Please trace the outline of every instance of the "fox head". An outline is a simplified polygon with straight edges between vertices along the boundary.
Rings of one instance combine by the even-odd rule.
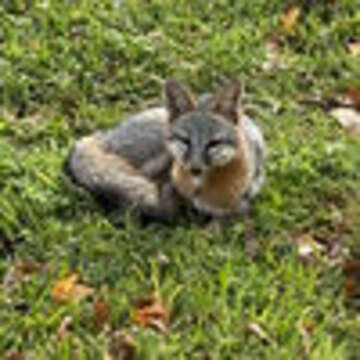
[[[209,96],[202,100],[197,100],[191,91],[183,85],[177,82],[169,80],[165,85],[165,102],[169,117],[169,130],[166,144],[175,161],[180,164],[191,174],[194,183],[200,185],[212,169],[221,167],[229,163],[238,156],[239,140],[238,132],[241,120],[240,98],[242,94],[241,87],[236,81],[232,81],[221,88],[213,96]]]

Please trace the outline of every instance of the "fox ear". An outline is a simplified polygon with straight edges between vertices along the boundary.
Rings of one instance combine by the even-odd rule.
[[[190,90],[180,83],[173,80],[166,80],[164,91],[165,95],[165,105],[169,113],[170,117],[170,121],[182,114],[189,112],[195,109],[196,105],[194,96]]]
[[[210,110],[214,112],[222,115],[236,124],[240,120],[241,116],[241,102],[243,91],[242,87],[237,80],[232,80],[222,87],[216,92],[214,97],[210,106]]]

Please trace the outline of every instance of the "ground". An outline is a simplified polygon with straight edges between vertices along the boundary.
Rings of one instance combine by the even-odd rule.
[[[284,27],[285,2],[264,0],[242,1],[103,0],[51,1],[3,0],[0,6],[0,246],[0,355],[14,351],[28,359],[102,359],[112,333],[122,331],[133,339],[138,359],[356,359],[360,345],[359,318],[353,297],[357,284],[348,278],[338,259],[357,258],[360,240],[359,141],[348,136],[326,108],[300,100],[317,95],[326,98],[360,85],[360,58],[348,52],[347,44],[360,38],[360,5],[357,0],[299,1],[300,15],[295,24]],[[131,214],[114,220],[88,195],[75,187],[63,172],[63,164],[72,143],[82,135],[117,124],[128,114],[161,102],[161,90],[165,77],[183,80],[199,92],[212,90],[227,79],[235,77],[245,85],[244,108],[263,129],[267,143],[267,182],[254,208],[251,220],[245,222],[241,218],[218,233],[209,232],[203,225],[185,217],[179,218],[174,226],[151,224],[144,227]],[[154,293],[164,301],[170,313],[167,329],[142,328],[134,323],[134,302]],[[88,298],[58,303],[53,297],[52,290],[57,281],[72,273],[77,273],[81,282],[95,290]],[[315,252],[307,262],[297,244],[305,237],[328,250]],[[98,327],[94,305],[97,300],[105,303],[111,314]],[[65,316],[71,316],[72,326],[60,341],[56,332]],[[275,60],[269,60],[269,38],[275,45]],[[249,252],[245,242],[257,242],[257,252]],[[330,252],[337,247],[342,249],[332,262]]]

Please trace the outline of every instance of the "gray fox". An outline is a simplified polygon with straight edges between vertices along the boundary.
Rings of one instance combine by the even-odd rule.
[[[242,95],[242,88],[235,79],[219,89],[214,95],[204,94],[197,99],[189,89],[179,82],[168,80],[164,88],[165,106],[153,108],[132,116],[115,128],[85,137],[75,143],[67,160],[67,169],[73,179],[92,193],[123,209],[132,207],[140,211],[143,215],[164,220],[172,220],[177,213],[180,202],[188,202],[200,212],[218,218],[244,212],[252,200],[259,192],[264,182],[264,165],[265,145],[261,131],[250,118],[243,114],[240,102]]]

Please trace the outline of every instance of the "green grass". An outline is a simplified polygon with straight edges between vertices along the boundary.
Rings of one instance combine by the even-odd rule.
[[[264,70],[266,40],[278,31],[284,2],[263,0],[241,1],[103,0],[51,1],[3,0],[0,6],[0,276],[1,280],[15,262],[34,259],[44,265],[44,269],[20,279],[12,286],[0,287],[0,355],[15,348],[31,359],[102,359],[110,334],[121,329],[134,338],[139,359],[205,359],[206,353],[213,359],[302,359],[304,340],[299,330],[300,322],[309,319],[316,325],[309,341],[309,359],[356,359],[360,343],[358,313],[347,304],[344,295],[345,277],[340,267],[331,265],[322,255],[315,264],[303,265],[293,241],[300,234],[309,233],[327,243],[343,241],[353,257],[359,254],[360,228],[360,168],[359,141],[348,139],[335,120],[318,108],[298,103],[298,96],[317,93],[334,94],[347,87],[360,85],[360,59],[346,52],[346,42],[360,37],[360,5],[358,0],[320,1],[305,9],[291,35],[283,36],[285,69]],[[90,196],[75,188],[63,172],[62,165],[74,140],[95,130],[114,126],[128,113],[159,103],[163,81],[167,76],[185,81],[198,91],[211,91],[230,76],[245,82],[247,93],[245,106],[263,128],[268,145],[267,183],[254,209],[253,228],[262,249],[254,259],[247,257],[244,244],[246,229],[241,219],[218,235],[208,234],[201,224],[181,217],[173,228],[154,224],[144,228],[131,215],[125,218],[122,225],[115,226]],[[96,296],[105,298],[111,309],[108,329],[101,331],[95,327],[92,306],[95,298],[59,305],[51,299],[51,289],[56,281],[71,272],[79,273],[83,283],[96,288]],[[130,316],[134,301],[153,292],[158,291],[166,302],[171,300],[171,324],[166,335],[135,327]],[[275,341],[270,345],[245,330],[249,322],[260,324]],[[61,342],[57,341],[56,330],[66,315],[73,317],[73,331]]]

